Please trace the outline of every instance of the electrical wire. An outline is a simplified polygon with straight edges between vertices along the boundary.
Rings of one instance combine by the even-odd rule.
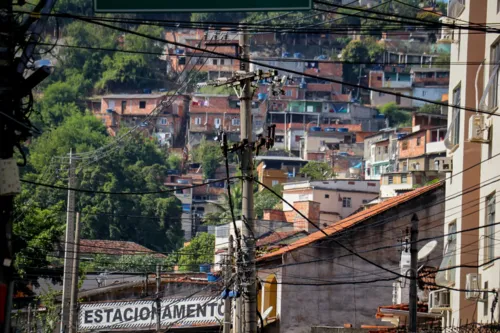
[[[322,77],[317,75],[310,74],[297,71],[254,61],[231,55],[225,55],[230,59],[237,60],[264,67],[277,70],[312,78],[319,79],[330,82],[342,84],[348,86],[387,94],[397,96],[402,96],[406,98],[440,106],[451,107],[457,109],[495,116],[500,116],[500,114],[497,114],[468,107],[464,107],[457,105],[450,105],[446,103],[424,99],[419,97],[402,95],[396,92],[375,88],[368,87],[335,79]],[[203,49],[185,44],[156,37],[131,30],[85,18],[69,15],[71,17],[89,23],[98,25],[112,29],[120,32],[133,34],[141,37],[146,38],[160,42],[183,47],[189,48],[194,50],[203,51]],[[220,56],[225,56],[222,53],[213,51],[205,51],[208,53]]]
[[[191,189],[208,185],[216,183],[220,183],[222,181],[228,181],[234,179],[239,179],[242,177],[238,177],[233,177],[214,180],[199,184],[194,184],[190,186],[182,186],[175,189],[169,190],[147,191],[121,192],[107,191],[95,190],[91,190],[76,188],[71,188],[67,187],[41,183],[25,179],[21,179],[20,181],[26,183],[38,186],[48,187],[49,188],[63,190],[71,190],[77,192],[89,193],[98,194],[123,195],[141,195],[154,194],[173,193],[178,190]]]

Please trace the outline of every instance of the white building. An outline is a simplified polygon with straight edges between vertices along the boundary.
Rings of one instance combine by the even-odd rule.
[[[469,292],[443,289],[440,296],[443,302],[437,302],[434,310],[444,312],[448,323],[481,322],[499,321],[499,305],[492,307],[495,296],[491,291],[500,289],[500,262],[492,261],[500,255],[500,251],[497,233],[500,227],[493,225],[500,220],[496,217],[498,202],[497,195],[500,190],[500,184],[496,181],[500,175],[499,165],[500,141],[500,120],[497,108],[499,104],[498,95],[498,66],[491,65],[479,66],[483,62],[489,64],[498,63],[500,58],[500,38],[498,34],[478,32],[471,34],[455,30],[452,34],[451,62],[465,62],[468,66],[457,66],[451,71],[449,91],[449,103],[460,107],[448,107],[448,134],[445,142],[448,149],[448,160],[443,161],[448,171],[446,185],[446,197],[444,234],[457,232],[444,239],[445,251],[441,268],[446,270],[438,273],[436,280],[438,284],[456,289],[477,291]],[[499,1],[491,0],[450,0],[448,15],[462,22],[500,22]],[[461,108],[477,109],[479,104],[480,109],[492,114],[478,114]],[[471,119],[477,120],[479,125],[470,125]],[[448,267],[467,265],[453,270]],[[449,19],[447,23],[453,23],[454,19]]]
[[[283,193],[283,198],[293,205],[295,202],[312,201],[320,204],[320,220],[327,222],[335,222],[352,214],[362,206],[378,196],[380,185],[379,181],[349,180],[342,180],[317,181],[304,181],[284,184]],[[288,205],[283,203],[283,211],[286,212],[294,210]]]

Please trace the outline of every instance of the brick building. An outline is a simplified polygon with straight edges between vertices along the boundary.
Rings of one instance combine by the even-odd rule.
[[[158,140],[160,144],[167,144],[172,146],[176,138],[183,135],[183,125],[188,105],[188,97],[183,95],[168,96],[166,93],[154,93],[152,94],[115,94],[102,96],[99,104],[93,99],[90,104],[94,115],[102,120],[111,135],[115,135],[118,130],[122,127],[133,127],[138,126],[141,130],[149,135],[154,135]]]

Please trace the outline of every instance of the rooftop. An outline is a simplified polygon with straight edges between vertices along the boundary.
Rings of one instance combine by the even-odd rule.
[[[167,257],[163,254],[160,254],[141,245],[134,242],[128,241],[106,240],[97,240],[82,239],[80,242],[80,253],[89,254],[96,254],[119,255],[127,255],[142,254],[146,255],[150,254],[159,257]]]
[[[157,94],[117,94],[105,95],[101,97],[104,99],[153,99],[160,98],[168,94],[166,93],[161,93]]]
[[[308,234],[304,231],[300,230],[293,230],[289,231],[280,231],[274,232],[268,235],[257,240],[256,245],[257,247],[276,244],[277,243],[286,242],[286,239],[288,239],[292,237],[302,233],[306,236]]]
[[[307,161],[301,158],[297,157],[277,156],[256,156],[254,159],[257,161],[300,161],[307,162]]]
[[[367,209],[354,214],[322,230],[329,236],[333,235],[371,218],[388,210],[439,188],[443,186],[443,182],[438,182],[438,183],[420,188],[414,190],[399,196],[393,197],[382,202]],[[256,260],[260,261],[274,259],[292,251],[307,246],[325,238],[326,236],[321,231],[317,231],[295,242],[290,244],[286,247],[274,252],[266,254]]]

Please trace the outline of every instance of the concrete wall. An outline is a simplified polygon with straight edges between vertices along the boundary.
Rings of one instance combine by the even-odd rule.
[[[398,143],[399,147],[399,158],[401,159],[420,156],[425,154],[426,142],[426,132],[422,130],[422,132],[414,134],[406,138],[400,139]]]
[[[441,101],[442,95],[448,93],[448,86],[447,86],[417,87],[413,87],[413,96],[416,97],[422,98],[433,101]],[[412,102],[412,106],[416,107],[420,107],[428,103],[422,101],[414,100]]]
[[[283,266],[277,273],[278,316],[280,317],[280,332],[293,333],[309,333],[312,326],[342,326],[346,323],[351,323],[355,328],[364,325],[381,325],[375,316],[378,306],[392,304],[392,281],[379,282],[365,285],[353,285],[348,283],[354,280],[370,279],[376,276],[388,276],[386,273],[355,257],[351,256],[332,241],[319,243],[283,255]],[[434,237],[443,234],[442,228],[444,205],[440,203],[444,197],[444,191],[442,187],[434,191],[361,223],[335,239],[358,252],[365,251],[387,245],[393,245],[401,235],[401,231],[410,226],[410,212],[415,212],[420,220],[420,230],[419,237]],[[396,247],[364,253],[364,257],[392,270],[399,270],[400,255]],[[308,283],[317,284],[326,281],[345,281],[346,285],[308,286],[291,285],[286,283]],[[441,247],[434,252],[437,257],[432,257],[429,264],[439,265],[441,253]],[[281,263],[281,258],[268,264],[275,265]],[[285,264],[304,263],[296,265]]]

